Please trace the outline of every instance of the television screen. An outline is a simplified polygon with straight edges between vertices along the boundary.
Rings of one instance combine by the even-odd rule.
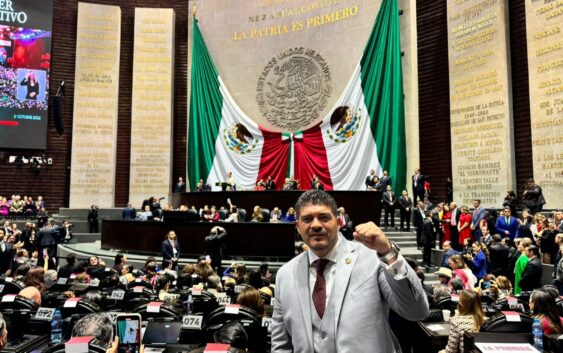
[[[48,104],[50,84],[51,41],[52,14],[53,10],[52,0],[46,1],[22,0],[14,0],[9,2],[0,2],[0,148],[45,149],[48,123]]]

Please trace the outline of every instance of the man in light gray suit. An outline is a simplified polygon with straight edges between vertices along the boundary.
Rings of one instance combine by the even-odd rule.
[[[313,353],[356,353],[360,352],[381,353],[400,352],[400,347],[389,326],[388,313],[390,308],[408,320],[423,320],[428,314],[428,304],[420,280],[401,255],[397,246],[388,240],[383,232],[372,222],[358,225],[354,234],[355,242],[348,241],[340,234],[336,216],[337,208],[334,199],[324,191],[313,190],[303,193],[295,205],[297,215],[296,228],[310,249],[297,256],[279,270],[276,279],[276,292],[272,328],[272,353],[288,352]]]

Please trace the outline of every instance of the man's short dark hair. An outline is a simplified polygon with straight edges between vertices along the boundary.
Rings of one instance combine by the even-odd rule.
[[[323,205],[329,207],[334,216],[338,215],[337,214],[337,206],[336,202],[332,196],[324,191],[320,190],[308,190],[301,195],[294,206],[296,213],[298,219],[300,214],[302,206],[311,205]]]
[[[93,314],[89,314],[78,321],[73,328],[72,333],[72,337],[93,336],[103,343],[108,345],[111,344],[114,335],[112,322],[107,314],[103,313],[97,313]]]
[[[539,248],[535,245],[531,245],[527,247],[528,252],[532,252],[535,256],[538,256],[539,254]]]
[[[76,255],[73,253],[71,253],[66,256],[66,258],[67,264],[72,265],[74,265],[76,262]]]

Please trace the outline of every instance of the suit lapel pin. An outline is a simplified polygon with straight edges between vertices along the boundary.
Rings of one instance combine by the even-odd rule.
[[[352,263],[352,259],[350,258],[346,258],[345,261],[346,264],[348,265]]]

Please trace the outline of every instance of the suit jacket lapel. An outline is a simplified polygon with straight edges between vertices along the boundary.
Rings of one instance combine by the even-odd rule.
[[[336,266],[334,286],[331,295],[335,310],[335,326],[337,329],[342,306],[349,282],[352,270],[358,257],[357,251],[352,247],[350,242],[340,235],[341,237],[341,242],[337,257]]]
[[[303,317],[303,321],[305,330],[305,334],[310,348],[304,351],[313,351],[313,337],[311,313],[311,302],[310,298],[311,294],[309,288],[309,267],[308,254],[300,258],[294,269],[294,274],[296,290],[295,294],[298,299]],[[305,297],[302,292],[309,293]]]

